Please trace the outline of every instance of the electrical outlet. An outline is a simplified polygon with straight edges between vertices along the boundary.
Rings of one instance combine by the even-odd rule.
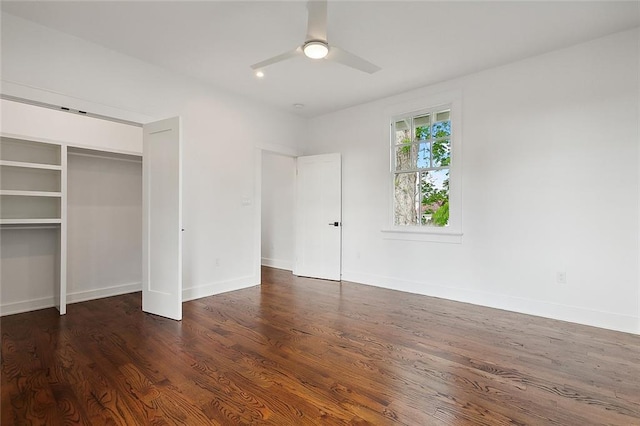
[[[556,274],[556,280],[558,284],[566,284],[567,282],[567,277],[566,272],[562,271],[558,271]]]

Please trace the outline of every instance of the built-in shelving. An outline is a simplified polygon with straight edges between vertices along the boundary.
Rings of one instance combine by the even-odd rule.
[[[19,190],[0,190],[0,195],[9,196],[18,196],[41,197],[62,197],[62,193],[60,192],[39,191]]]
[[[62,224],[63,172],[63,147],[58,144],[12,138],[2,137],[0,141],[0,224]]]
[[[15,232],[24,232],[23,236],[32,242],[34,234],[45,244],[53,238],[58,248],[58,258],[60,263],[57,281],[58,291],[54,293],[55,303],[61,314],[66,313],[66,159],[66,146],[59,143],[21,139],[2,135],[0,139],[0,227],[7,237],[16,235]]]
[[[15,161],[4,160],[0,160],[0,166],[22,168],[34,169],[57,170],[62,170],[62,165],[44,164],[34,163]]]
[[[108,296],[121,291],[134,291],[141,280],[142,234],[142,127],[93,118],[81,117],[22,103],[1,99],[4,123],[0,135],[0,262],[2,296],[0,316],[55,305],[64,315],[67,301],[79,301],[87,298]],[[67,298],[67,283],[73,296]]]
[[[32,225],[53,224],[61,224],[62,220],[59,218],[40,218],[38,219],[0,219],[0,224],[5,225],[29,225],[34,224]]]

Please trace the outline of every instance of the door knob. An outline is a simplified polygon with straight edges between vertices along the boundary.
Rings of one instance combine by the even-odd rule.
[[[329,226],[339,227],[340,226],[340,222],[336,221],[337,222],[333,222],[329,223]]]

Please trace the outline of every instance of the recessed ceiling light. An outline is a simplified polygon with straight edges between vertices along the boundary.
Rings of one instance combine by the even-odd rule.
[[[300,109],[304,107],[304,104],[298,103],[296,103],[292,105],[297,109]]]
[[[263,78],[265,74],[264,73],[263,71],[259,70],[255,72],[255,74],[257,78]]]

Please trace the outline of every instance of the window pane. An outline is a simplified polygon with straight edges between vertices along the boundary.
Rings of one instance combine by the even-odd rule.
[[[425,140],[430,138],[430,115],[424,115],[422,116],[418,116],[413,118],[414,126],[414,134],[416,140]]]
[[[414,117],[414,123],[415,127],[425,126],[429,126],[430,124],[430,115],[428,114],[424,114],[426,115],[422,115]]]
[[[405,131],[410,130],[410,126],[409,121],[410,123],[410,118],[406,118],[406,119],[399,120],[395,122],[395,130],[398,131]]]
[[[407,119],[398,121],[394,122],[395,140],[395,144],[400,144],[412,141],[411,140],[411,132],[410,119]]]
[[[446,121],[450,120],[450,110],[443,110],[445,111],[438,112],[436,115],[436,120],[434,121]]]
[[[440,122],[434,123],[433,128],[433,137],[435,138],[448,137],[451,135],[451,122],[449,121],[444,121]]]
[[[449,169],[424,172],[420,172],[420,223],[424,225],[435,226],[447,226],[449,218]]]
[[[395,225],[419,225],[418,218],[419,197],[420,193],[419,188],[419,173],[414,172],[412,173],[399,173],[394,176],[394,207]]]
[[[395,135],[395,143],[396,145],[400,145],[407,144],[412,142],[410,137],[409,135],[409,131],[397,131]]]
[[[417,168],[427,168],[431,167],[431,144],[428,142],[422,142],[418,145]]]
[[[433,142],[432,151],[433,167],[449,166],[451,161],[451,150],[450,139],[437,139]]]
[[[406,144],[396,147],[395,146],[396,171],[411,170],[416,170],[417,156],[418,146],[414,144]]]

